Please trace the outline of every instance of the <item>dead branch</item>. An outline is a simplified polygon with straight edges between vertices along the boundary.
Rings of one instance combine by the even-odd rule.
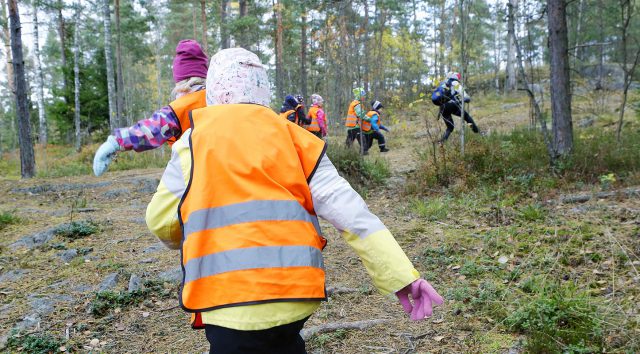
[[[558,203],[566,204],[577,203],[583,203],[593,199],[607,199],[616,197],[629,198],[636,197],[640,197],[640,188],[630,188],[616,191],[597,192],[599,193],[586,194],[564,195],[559,198]],[[549,202],[553,203],[556,201],[551,201]]]
[[[358,293],[362,291],[359,289],[343,287],[338,286],[336,287],[328,287],[326,290],[327,296],[331,296],[339,294]]]
[[[304,340],[307,340],[316,335],[324,333],[331,332],[339,330],[362,330],[378,325],[390,322],[390,319],[375,319],[371,320],[367,320],[351,322],[335,323],[329,323],[308,328],[301,331],[301,335]]]

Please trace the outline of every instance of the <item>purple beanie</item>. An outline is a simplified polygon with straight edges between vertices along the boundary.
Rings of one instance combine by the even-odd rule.
[[[207,56],[203,51],[199,43],[194,40],[181,40],[176,48],[176,55],[173,62],[173,77],[175,83],[193,77],[206,78],[207,74],[209,61]]]

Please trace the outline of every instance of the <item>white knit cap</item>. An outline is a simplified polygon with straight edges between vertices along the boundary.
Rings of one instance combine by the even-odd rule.
[[[321,104],[323,103],[323,99],[320,95],[316,94],[312,94],[311,96],[312,104]]]
[[[207,105],[212,105],[246,103],[253,103],[269,107],[271,95],[267,72],[256,54],[242,48],[231,48],[222,50],[217,53],[211,58],[206,80],[206,99]]]

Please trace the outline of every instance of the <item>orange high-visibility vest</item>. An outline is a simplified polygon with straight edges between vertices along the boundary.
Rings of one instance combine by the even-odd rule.
[[[291,109],[281,113],[279,113],[280,117],[284,118],[284,119],[288,120],[289,115],[294,114],[295,114],[295,117],[293,123],[299,125],[300,125],[299,118],[297,112],[297,111],[301,106],[302,105],[298,105],[293,109]]]
[[[372,126],[370,120],[362,120],[362,131],[366,133],[371,131],[372,130]],[[366,113],[366,115],[369,119],[373,117],[373,115],[379,114],[375,111],[370,111]]]
[[[189,111],[196,109],[206,107],[206,90],[201,90],[187,94],[175,100],[169,104],[169,106],[178,119],[181,133],[187,130],[191,127],[189,117]],[[172,137],[166,142],[171,146],[180,136]]]
[[[347,117],[345,121],[345,126],[348,127],[356,127],[358,122],[358,118],[355,111],[355,107],[360,104],[360,100],[353,100],[349,105]]]
[[[315,106],[313,106],[309,108],[308,116],[311,120],[310,124],[305,126],[306,129],[311,132],[320,132],[321,130],[317,119],[317,115],[319,110],[319,107]]]
[[[183,281],[180,293],[180,304],[186,311],[198,313],[225,307],[279,301],[315,301],[325,299],[325,276],[321,251],[327,242],[321,235],[308,183],[325,151],[325,143],[291,122],[282,119],[269,108],[250,104],[229,104],[212,106],[192,111],[190,144],[192,157],[191,178],[179,206],[178,214],[183,233],[182,254]],[[194,325],[201,324],[201,318],[197,314],[193,316]]]

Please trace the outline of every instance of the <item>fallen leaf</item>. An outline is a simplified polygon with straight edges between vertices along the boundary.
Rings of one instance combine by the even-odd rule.
[[[432,321],[432,323],[437,324],[441,323],[445,320],[442,318],[438,319],[436,319]]]
[[[451,269],[455,271],[456,270],[460,269],[461,267],[460,265],[456,265],[451,268]]]
[[[506,264],[508,261],[508,257],[504,256],[501,256],[498,260],[499,263],[502,264]]]
[[[67,348],[65,346],[61,346],[60,348],[59,346],[59,351],[62,352],[66,352]]]
[[[438,342],[442,341],[445,337],[443,336],[437,336],[433,338],[436,342]]]
[[[148,312],[143,312],[142,314],[143,318],[145,318],[149,316],[151,314]]]

